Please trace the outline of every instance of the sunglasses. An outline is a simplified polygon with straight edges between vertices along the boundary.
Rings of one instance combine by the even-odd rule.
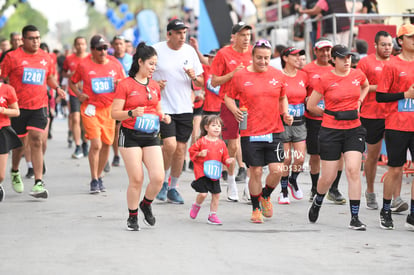
[[[271,48],[271,46],[270,42],[264,39],[262,39],[258,40],[255,44],[254,47],[262,47]]]
[[[150,100],[152,99],[151,91],[149,87],[147,85],[146,87],[147,95],[147,99]]]
[[[94,50],[101,51],[103,50],[106,51],[108,50],[108,46],[106,45],[103,46],[94,48],[96,49]]]

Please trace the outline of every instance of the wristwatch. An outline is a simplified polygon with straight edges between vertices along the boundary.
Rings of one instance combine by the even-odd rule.
[[[129,110],[128,112],[128,116],[132,118],[134,117],[133,114],[132,110]]]

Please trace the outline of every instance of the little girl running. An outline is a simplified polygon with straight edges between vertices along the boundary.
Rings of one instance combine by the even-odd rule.
[[[219,116],[214,115],[203,116],[200,126],[201,130],[199,139],[189,148],[190,158],[194,164],[194,172],[196,180],[191,183],[192,188],[198,193],[195,203],[191,206],[190,216],[193,220],[196,218],[202,204],[206,197],[209,191],[212,195],[210,207],[210,213],[208,217],[208,224],[221,225],[222,223],[216,214],[218,208],[219,198],[221,192],[220,181],[222,167],[222,163],[228,166],[234,161],[234,158],[230,158],[225,144],[220,138],[222,125],[222,121]]]

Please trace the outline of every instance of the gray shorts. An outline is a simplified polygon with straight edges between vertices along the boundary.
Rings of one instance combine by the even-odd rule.
[[[283,142],[285,143],[290,142],[297,143],[295,142],[300,142],[306,140],[307,132],[305,123],[303,123],[303,124],[295,126],[290,126],[284,125],[285,131],[281,133],[281,137]]]

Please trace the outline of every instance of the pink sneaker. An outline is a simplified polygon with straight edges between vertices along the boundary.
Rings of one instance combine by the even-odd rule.
[[[208,218],[208,223],[214,225],[222,225],[222,223],[220,219],[219,219],[215,213],[211,214],[210,214]]]
[[[194,219],[196,218],[201,207],[196,205],[195,203],[193,204],[192,205],[190,212],[190,216],[193,220]]]

